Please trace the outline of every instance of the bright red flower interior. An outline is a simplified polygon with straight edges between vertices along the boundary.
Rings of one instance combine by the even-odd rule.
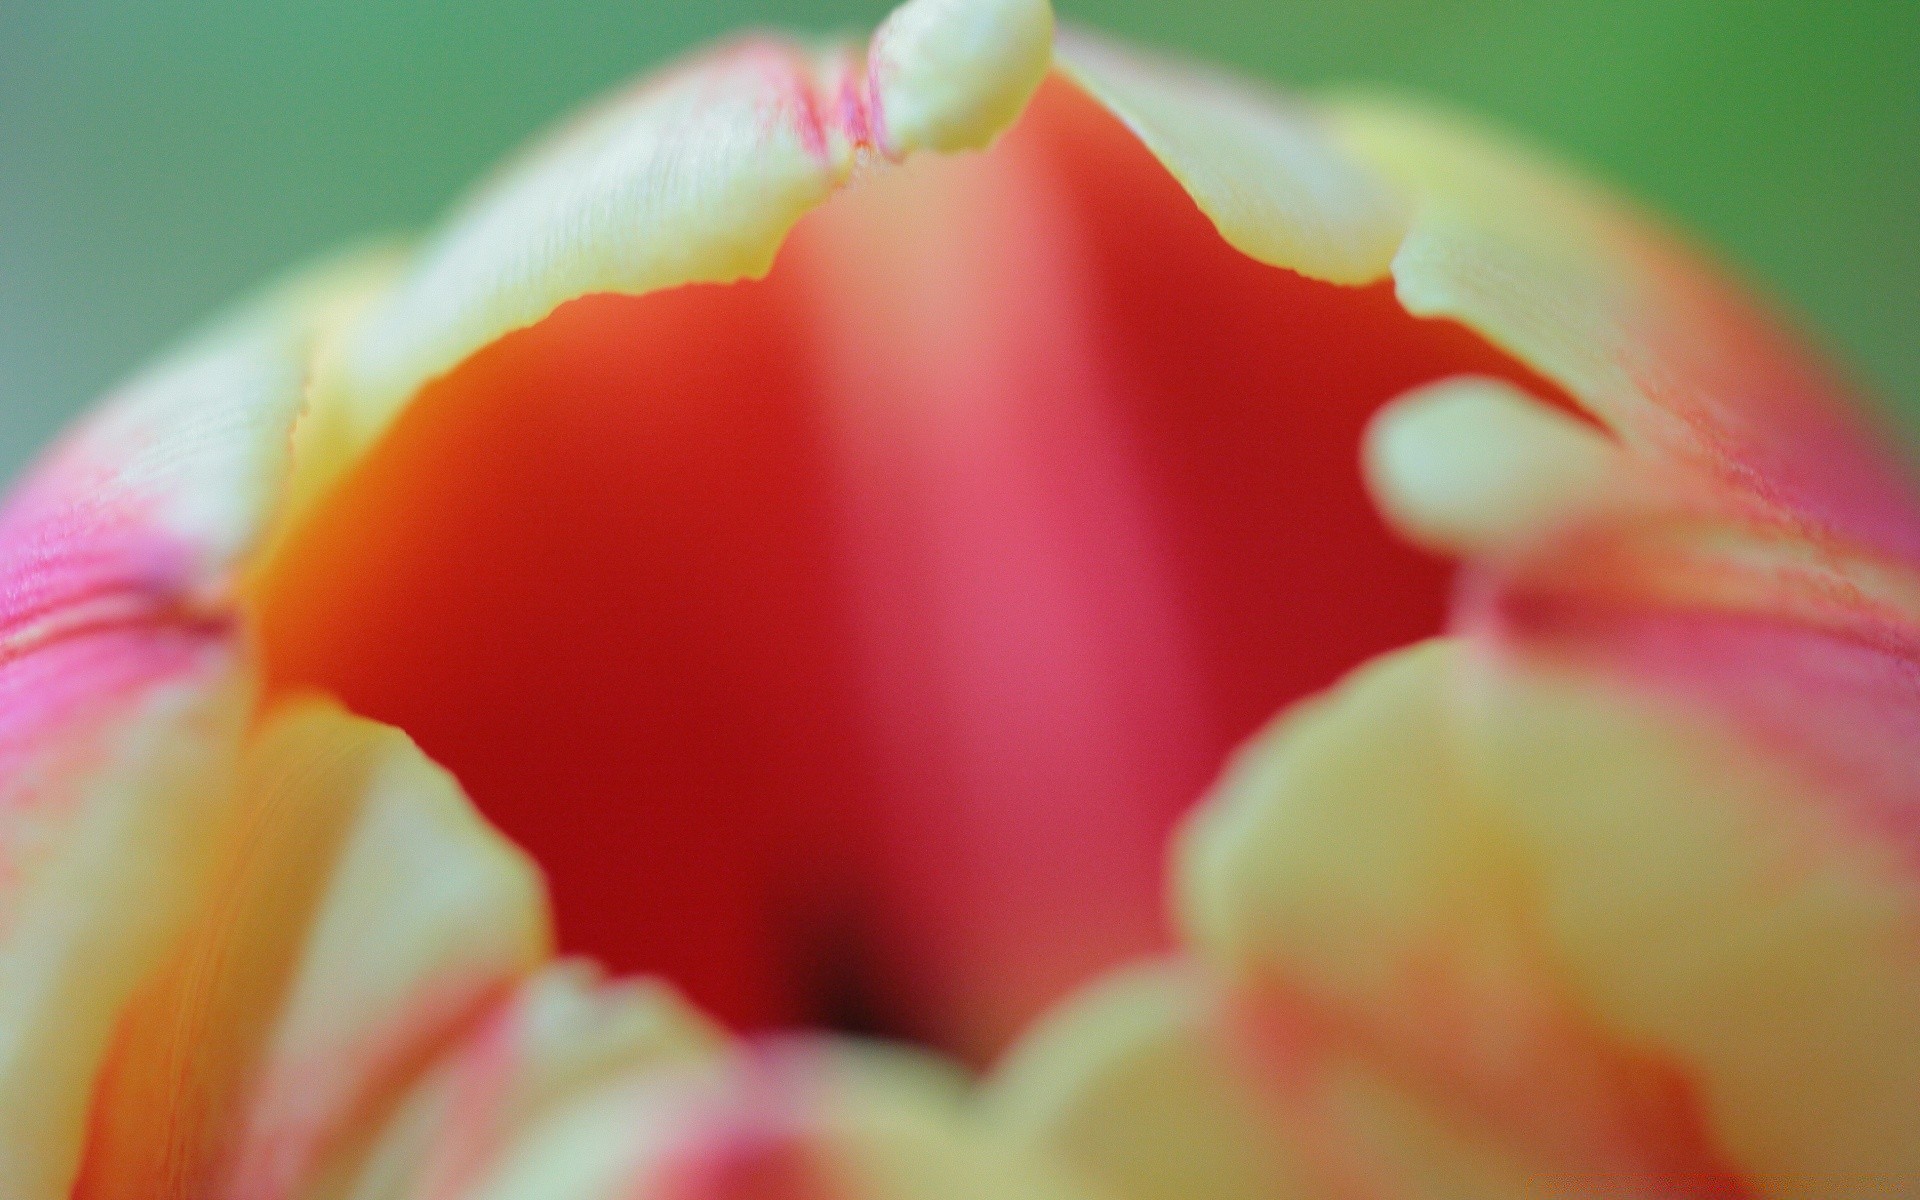
[[[801,224],[766,281],[579,301],[484,350],[426,392],[294,539],[260,591],[259,614],[274,685],[331,689],[355,710],[408,730],[549,873],[561,944],[624,971],[661,971],[713,1012],[744,1028],[824,1025],[914,1036],[978,1058],[1075,982],[1164,944],[1166,836],[1238,743],[1283,707],[1366,658],[1440,629],[1448,571],[1388,535],[1361,489],[1357,442],[1369,414],[1409,386],[1472,370],[1551,390],[1459,327],[1409,318],[1386,287],[1339,289],[1249,261],[1230,248],[1132,135],[1065,84],[1050,83],[1016,131],[988,154],[874,173]]]

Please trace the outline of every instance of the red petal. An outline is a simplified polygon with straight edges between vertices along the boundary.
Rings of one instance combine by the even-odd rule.
[[[1386,288],[1340,289],[1255,263],[1226,245],[1175,182],[1117,121],[1057,83],[989,155],[883,169],[804,223],[765,282],[575,301],[536,327],[504,338],[431,387],[297,537],[269,579],[260,607],[276,679],[336,688],[353,708],[407,728],[551,874],[563,944],[627,969],[662,970],[715,1011],[744,1026],[870,1022],[981,1052],[1074,981],[1163,943],[1159,917],[1163,836],[1231,747],[1274,711],[1363,658],[1439,627],[1445,570],[1387,535],[1363,493],[1355,463],[1360,430],[1376,405],[1413,385],[1467,371],[1553,392],[1455,325],[1409,319]]]

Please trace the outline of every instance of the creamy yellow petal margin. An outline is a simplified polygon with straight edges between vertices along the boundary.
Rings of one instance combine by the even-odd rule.
[[[1194,64],[1174,63],[1070,30],[1058,39],[1058,67],[1135,131],[1233,245],[1257,260],[1335,283],[1361,284],[1392,278],[1404,307],[1417,316],[1456,319],[1556,383],[1611,430],[1630,454],[1685,476],[1728,512],[1773,520],[1920,562],[1920,509],[1910,473],[1886,451],[1868,412],[1787,327],[1718,269],[1627,205],[1529,150],[1421,102],[1369,96],[1285,98]]]
[[[358,288],[365,266],[357,261],[317,271],[269,294],[115,393],[32,468],[0,508],[0,1175],[14,1196],[63,1197],[75,1169],[89,1089],[121,1007],[179,930],[212,866],[209,834],[226,820],[242,724],[251,703],[229,604],[235,575],[270,523],[284,477],[310,349],[342,294]]]
[[[291,465],[290,436],[301,410],[315,348],[337,321],[386,276],[389,255],[363,251],[323,264],[269,290],[106,398],[30,469],[11,494],[0,527],[0,567],[15,587],[13,553],[30,549],[53,561],[39,564],[43,576],[64,557],[100,559],[104,550],[127,550],[119,563],[86,565],[118,572],[113,578],[86,580],[95,591],[102,585],[165,587],[171,601],[216,602],[244,557],[259,544],[279,506]],[[125,543],[135,533],[176,546],[180,561],[163,565],[133,553]],[[37,587],[50,590],[62,579],[41,580]]]
[[[33,811],[33,795],[9,797],[3,935],[0,939],[0,1192],[12,1200],[58,1200],[68,1195],[81,1149],[94,1080],[124,1008],[189,918],[214,868],[215,856],[203,834],[227,821],[234,792],[234,767],[251,697],[228,662],[152,689],[117,713],[109,728],[72,758],[45,754],[35,767],[61,778],[59,811]]]
[[[301,443],[301,495],[309,495],[374,437],[420,385],[511,330],[532,324],[569,299],[596,292],[642,293],[695,282],[724,282],[764,274],[790,227],[847,179],[863,156],[904,157],[921,148],[953,150],[983,146],[1016,118],[1050,64],[1053,24],[1047,0],[910,0],[881,25],[866,55],[762,39],[733,44],[655,76],[590,112],[508,167],[474,196],[425,247],[393,291],[334,349]]]
[[[1920,1054],[1915,1053],[1920,875],[1912,829],[1920,577],[1920,506],[1912,477],[1864,412],[1779,322],[1647,220],[1557,169],[1431,108],[1359,98],[1330,108],[1342,141],[1413,198],[1416,218],[1393,267],[1400,296],[1413,313],[1462,320],[1554,377],[1610,428],[1641,478],[1645,506],[1598,517],[1527,558],[1480,573],[1464,623],[1503,650],[1482,660],[1468,752],[1484,794],[1538,863],[1543,933],[1563,949],[1568,985],[1614,1034],[1667,1055],[1690,1082],[1704,1131],[1759,1195],[1873,1194],[1901,1190],[1920,1177]]]
[[[535,975],[414,1087],[383,1130],[374,1149],[325,1194],[345,1200],[401,1200],[462,1196],[495,1171],[523,1133],[568,1104],[613,1083],[713,1060],[726,1049],[725,1035],[663,984],[651,980],[604,984],[593,967],[565,961]]]
[[[1396,187],[1414,214],[1391,268],[1399,296],[1410,313],[1459,320],[1552,379],[1611,429],[1629,452],[1715,486],[1726,510],[1792,525],[1810,535],[1920,562],[1920,507],[1912,475],[1865,404],[1741,284],[1635,210],[1554,163],[1427,104],[1354,96],[1324,102],[1321,109],[1342,150]]]
[[[1912,1130],[1920,1120],[1920,959],[1910,952],[1920,905],[1909,864],[1834,818],[1835,809],[1692,709],[1661,705],[1638,691],[1533,663],[1489,663],[1471,645],[1441,641],[1386,657],[1279,725],[1248,750],[1187,837],[1180,886],[1196,945],[1232,983],[1268,1073],[1300,1107],[1291,1120],[1336,1133],[1344,1161],[1382,1165],[1411,1196],[1460,1168],[1443,1157],[1475,1144],[1500,1147],[1511,1171],[1543,1188],[1670,1196],[1874,1194],[1920,1176]],[[1340,1083],[1341,1062],[1362,1064],[1365,1074]]]
[[[1392,401],[1370,421],[1363,447],[1363,463],[1370,490],[1389,522],[1410,539],[1437,552],[1461,558],[1497,555],[1593,515],[1624,482],[1620,450],[1604,433],[1498,380],[1463,377],[1429,385]]]
[[[1017,1142],[1068,1161],[1114,1200],[1311,1200],[1321,1194],[1299,1148],[1302,1131],[1286,1123],[1276,1101],[1263,1092],[1257,1064],[1232,1035],[1224,990],[1191,964],[1166,964],[1129,970],[1068,1000],[1016,1045],[985,1082],[980,1102],[987,1120]]]
[[[1295,1121],[1315,1130],[1331,1179],[1372,1177],[1387,1196],[1414,1195],[1447,1178],[1456,1165],[1356,1114],[1341,1070],[1365,1060],[1400,1093],[1402,1106],[1445,1135],[1423,1139],[1447,1150],[1485,1140],[1507,1144],[1510,1173],[1533,1174],[1541,1189],[1590,1179],[1629,1195],[1666,1185],[1665,1164],[1639,1161],[1642,1127],[1660,1128],[1664,1113],[1635,1109],[1642,1079],[1632,1047],[1614,1047],[1564,990],[1554,948],[1537,935],[1532,863],[1491,813],[1463,764],[1452,720],[1462,646],[1437,641],[1379,659],[1324,698],[1288,716],[1243,754],[1187,838],[1179,887],[1199,950],[1233,980],[1264,1043],[1265,1070],[1293,1105]]]
[[[1595,675],[1543,665],[1495,670],[1480,662],[1469,681],[1471,735],[1463,742],[1502,822],[1536,863],[1540,930],[1559,947],[1566,984],[1619,1039],[1657,1049],[1689,1075],[1717,1143],[1764,1196],[1897,1194],[1920,1174],[1920,928],[1920,874],[1904,846],[1844,817],[1848,809],[1814,780],[1800,779],[1685,705],[1665,705]]]
[[[1049,1162],[989,1132],[967,1109],[961,1081],[940,1064],[903,1051],[809,1042],[744,1047],[719,1064],[681,1073],[657,1072],[582,1096],[530,1132],[487,1182],[468,1194],[476,1200],[923,1200],[1099,1200]]]
[[[1395,190],[1339,147],[1314,110],[1248,83],[1189,64],[1174,64],[1078,31],[1063,32],[1056,53],[1060,69],[1128,126],[1182,184],[1231,245],[1256,260],[1336,283],[1361,284],[1384,278],[1406,232],[1407,208]]]
[[[867,71],[873,97],[878,147],[898,158],[922,148],[947,153],[984,148],[1017,119],[1051,65],[1055,22],[1048,0],[914,0],[899,7],[877,30],[869,47]]]
[[[1349,1196],[1380,1200],[1591,1200],[1591,1190],[1551,1185],[1480,1131],[1463,1124],[1359,1047],[1326,1045],[1310,1062],[1275,1055],[1274,1029],[1202,963],[1175,963],[1127,971],[1072,998],[1025,1039],[984,1085],[985,1117],[1021,1145],[1055,1156],[1098,1185],[1110,1200],[1307,1200]]]
[[[1406,237],[1391,267],[1400,298],[1410,312],[1458,319],[1556,381],[1622,435],[1631,449],[1667,455],[1685,447],[1690,437],[1682,414],[1665,408],[1631,377],[1635,316],[1655,317],[1658,284],[1645,257],[1656,236],[1623,203],[1525,148],[1413,100],[1360,97],[1323,102],[1322,111],[1343,152],[1395,187],[1412,211]]]
[[[480,821],[450,778],[427,762],[403,735],[316,701],[281,708],[247,751],[241,782],[241,812],[223,828],[193,827],[220,848],[218,876],[190,934],[127,1011],[100,1080],[77,1198],[291,1196],[342,1159],[353,1157],[414,1076],[505,999],[510,988],[548,952],[544,903],[536,868]]]

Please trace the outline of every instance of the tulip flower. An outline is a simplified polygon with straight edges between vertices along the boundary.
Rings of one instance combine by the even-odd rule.
[[[909,0],[863,48],[755,38],[721,47],[613,97],[502,169],[419,247],[352,253],[282,284],[108,399],[29,471],[0,515],[0,1185],[8,1198],[1182,1200],[1450,1197],[1824,1197],[1910,1194],[1920,1173],[1920,499],[1848,391],[1763,308],[1636,210],[1453,116],[1372,96],[1294,98],[1055,26],[1044,0]]]

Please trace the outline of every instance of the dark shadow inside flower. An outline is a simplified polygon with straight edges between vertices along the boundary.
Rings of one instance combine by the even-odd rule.
[[[1275,713],[1368,657],[1441,628],[1449,570],[1388,534],[1363,491],[1357,460],[1361,429],[1378,406],[1414,385],[1468,371],[1557,392],[1458,326],[1408,317],[1387,286],[1337,288],[1250,261],[1225,244],[1174,181],[1117,122],[1057,81],[991,153],[872,170],[799,226],[766,280],[633,297],[587,296],[482,351],[426,391],[291,540],[260,592],[258,615],[275,688],[319,687],[414,736],[548,872],[562,949],[670,978],[712,1012],[745,1029],[819,1025],[915,1038],[980,1060],[1050,1001],[1102,969],[1167,945],[1163,869],[1169,832],[1239,743]]]

